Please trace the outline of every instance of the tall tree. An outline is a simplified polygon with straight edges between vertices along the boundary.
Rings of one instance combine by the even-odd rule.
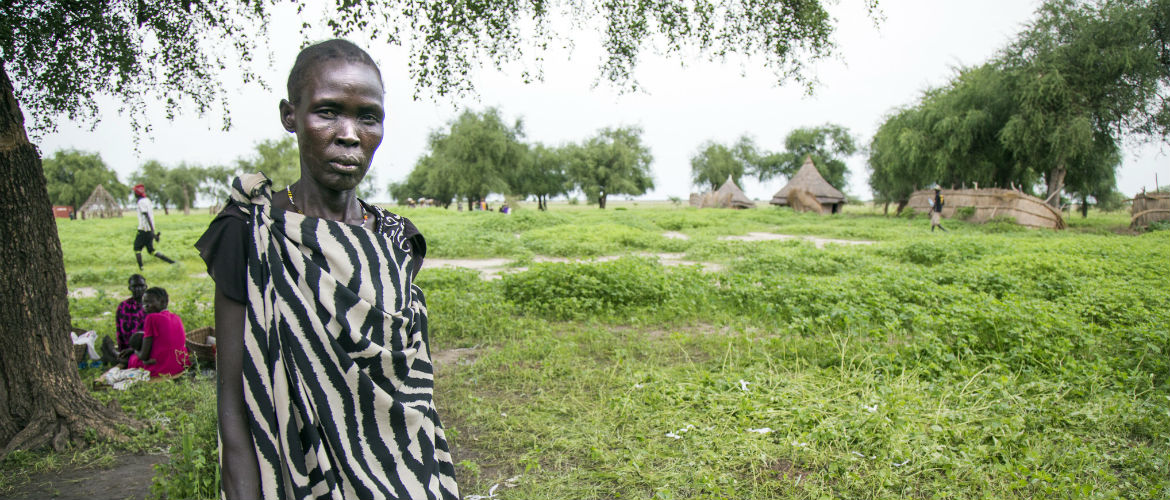
[[[300,167],[299,152],[295,136],[291,135],[286,135],[278,139],[269,139],[258,142],[255,147],[255,152],[251,157],[236,159],[236,170],[242,173],[262,172],[273,181],[273,189],[283,189],[300,178]]]
[[[426,164],[435,171],[430,175],[446,177],[453,183],[455,194],[468,201],[468,208],[474,202],[487,197],[491,193],[502,193],[508,190],[508,179],[524,160],[525,146],[520,142],[524,134],[521,121],[517,121],[512,125],[506,124],[496,108],[489,108],[481,112],[465,111],[450,124],[448,130],[432,133],[429,143],[431,160]]]
[[[570,149],[572,157],[569,167],[569,177],[576,187],[591,201],[596,201],[601,209],[605,209],[608,196],[616,194],[641,195],[654,187],[650,166],[653,157],[648,147],[641,143],[642,130],[638,127],[603,128],[598,134],[578,147]]]
[[[727,146],[710,141],[703,143],[698,151],[690,160],[692,171],[692,183],[697,186],[708,186],[712,190],[718,189],[730,176],[737,185],[742,186],[742,177],[751,169],[757,168],[760,155],[752,139],[747,136],[742,136],[733,146]]]
[[[570,160],[570,155],[564,148],[550,147],[538,143],[528,146],[527,154],[518,168],[509,179],[511,194],[522,196],[536,196],[538,203],[538,210],[547,210],[547,203],[550,197],[566,193],[570,187],[566,171]]]
[[[130,189],[119,181],[115,172],[110,169],[97,153],[90,153],[73,150],[59,150],[51,157],[44,160],[43,165],[49,198],[53,204],[72,206],[76,209],[80,209],[96,187],[100,185],[121,203],[126,203]]]
[[[1126,135],[1163,140],[1170,130],[1170,5],[1164,0],[1104,0],[1093,2],[1066,0],[1047,0],[1039,10],[1037,18],[1003,54],[1003,67],[1014,75],[1016,111],[1003,129],[1002,136],[1005,145],[1022,164],[1044,172],[1048,202],[1056,206],[1072,168],[1098,172],[1103,151]]]
[[[0,341],[10,349],[0,362],[0,448],[0,461],[13,449],[53,442],[56,446],[85,435],[87,426],[103,437],[119,436],[112,427],[127,420],[119,413],[106,411],[82,390],[76,372],[70,370],[70,347],[62,334],[69,325],[63,264],[39,156],[27,137],[22,106],[30,112],[33,133],[53,130],[61,116],[73,122],[96,122],[100,94],[119,100],[138,130],[149,133],[148,103],[165,103],[168,118],[187,105],[202,114],[221,108],[225,128],[231,124],[219,69],[231,67],[242,73],[245,82],[256,80],[253,63],[258,40],[266,39],[269,13],[278,0],[204,2],[194,1],[154,2],[123,0],[11,0],[0,3],[0,170],[7,174],[0,184],[0,221],[8,237],[0,243],[4,283],[13,283],[2,297]],[[573,17],[576,26],[597,26],[606,55],[600,71],[607,80],[634,87],[633,69],[643,48],[663,45],[669,54],[690,57],[695,51],[713,58],[732,53],[759,55],[778,78],[809,82],[801,73],[805,62],[831,55],[833,23],[819,0],[761,5],[746,0],[678,2],[607,2],[597,6],[568,2],[454,1],[412,2],[393,0],[356,5],[347,0],[335,0],[327,18],[302,19],[302,28],[319,21],[339,36],[360,35],[374,43],[402,46],[410,57],[409,72],[419,89],[430,89],[439,95],[471,89],[470,70],[485,60],[499,67],[541,50],[560,34],[547,29],[551,18]],[[865,4],[872,12],[877,0],[866,0]]]
[[[781,175],[791,177],[800,169],[806,157],[811,156],[822,177],[837,189],[843,190],[847,184],[848,168],[844,160],[858,151],[854,138],[845,127],[833,124],[826,124],[819,126],[794,129],[785,138],[785,150],[761,161],[756,172],[758,179],[765,180]]]

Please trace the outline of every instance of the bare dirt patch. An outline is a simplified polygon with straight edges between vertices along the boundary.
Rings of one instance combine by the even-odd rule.
[[[490,258],[486,259],[428,259],[424,260],[423,268],[461,268],[477,270],[483,280],[490,280],[499,279],[503,273],[525,271],[529,268],[522,266],[510,267],[511,259],[503,258]],[[676,253],[636,253],[635,256],[652,257],[658,260],[661,264],[669,266],[692,265],[698,265],[706,272],[716,272],[722,270],[723,266],[718,263],[690,261],[683,258],[686,254]],[[623,256],[617,255],[583,258],[575,258],[544,256],[534,256],[531,260],[536,263],[551,263],[607,262],[617,260]]]
[[[662,233],[662,236],[668,238],[673,239],[688,240],[690,239],[689,235],[680,232],[674,231],[669,231]]]
[[[792,461],[787,459],[780,459],[771,464],[770,468],[778,480],[787,480],[795,482],[799,482],[812,475],[813,471],[801,468]]]
[[[479,353],[479,348],[456,348],[437,351],[431,358],[437,369],[444,369],[456,366],[462,364],[468,364],[473,363]]]
[[[92,287],[80,287],[70,290],[68,294],[70,298],[80,299],[85,298],[90,298],[98,296],[98,290]]]
[[[168,455],[126,455],[115,458],[113,467],[105,468],[87,468],[65,469],[42,473],[31,476],[28,482],[18,487],[3,498],[10,500],[56,499],[63,500],[121,499],[144,500],[150,496],[151,479],[154,475],[154,466],[168,461]]]
[[[424,260],[422,268],[464,268],[479,271],[481,279],[488,280],[498,279],[501,273],[507,269],[507,266],[513,259],[500,258],[480,259],[441,259],[429,258]]]
[[[762,241],[789,240],[798,239],[812,242],[819,249],[823,249],[826,244],[849,245],[867,245],[874,244],[874,241],[864,240],[851,240],[824,238],[811,236],[804,236],[757,232],[751,232],[746,235],[736,236],[724,236],[719,238],[720,240],[731,241]]]

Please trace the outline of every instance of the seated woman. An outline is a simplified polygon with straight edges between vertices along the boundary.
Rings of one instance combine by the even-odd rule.
[[[152,377],[182,373],[188,363],[188,355],[185,330],[181,319],[167,309],[169,298],[165,289],[155,287],[147,290],[143,296],[143,307],[147,313],[140,345],[135,347],[135,352],[128,357],[127,368],[144,368],[149,371]]]
[[[366,174],[383,136],[384,90],[379,68],[365,51],[341,39],[308,46],[298,56],[287,81],[288,98],[279,104],[281,126],[297,137],[301,176],[285,190],[272,192],[268,178],[258,174],[241,176],[233,184],[232,199],[196,244],[216,284],[217,392],[223,496],[228,499],[459,499],[452,460],[433,398],[434,373],[429,355],[426,307],[422,292],[413,282],[425,254],[425,241],[409,220],[357,199],[355,189]]]

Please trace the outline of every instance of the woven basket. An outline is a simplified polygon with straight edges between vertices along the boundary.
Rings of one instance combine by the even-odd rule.
[[[77,363],[86,362],[90,361],[87,352],[87,346],[84,344],[72,344],[74,360]],[[75,327],[71,327],[71,331],[73,334],[80,335],[86,333],[87,330]],[[71,337],[69,342],[72,342]]]
[[[214,366],[215,362],[215,346],[208,343],[207,337],[215,335],[214,327],[203,327],[187,332],[186,346],[190,354],[194,356],[201,365]]]

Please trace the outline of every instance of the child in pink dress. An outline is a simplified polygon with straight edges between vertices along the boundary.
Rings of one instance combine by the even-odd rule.
[[[141,348],[131,355],[128,364],[128,368],[144,368],[149,371],[152,377],[182,373],[188,364],[188,352],[185,345],[186,339],[185,330],[181,319],[166,309],[169,299],[166,290],[156,287],[147,289],[143,297],[143,306],[147,314],[144,324],[144,331]]]

